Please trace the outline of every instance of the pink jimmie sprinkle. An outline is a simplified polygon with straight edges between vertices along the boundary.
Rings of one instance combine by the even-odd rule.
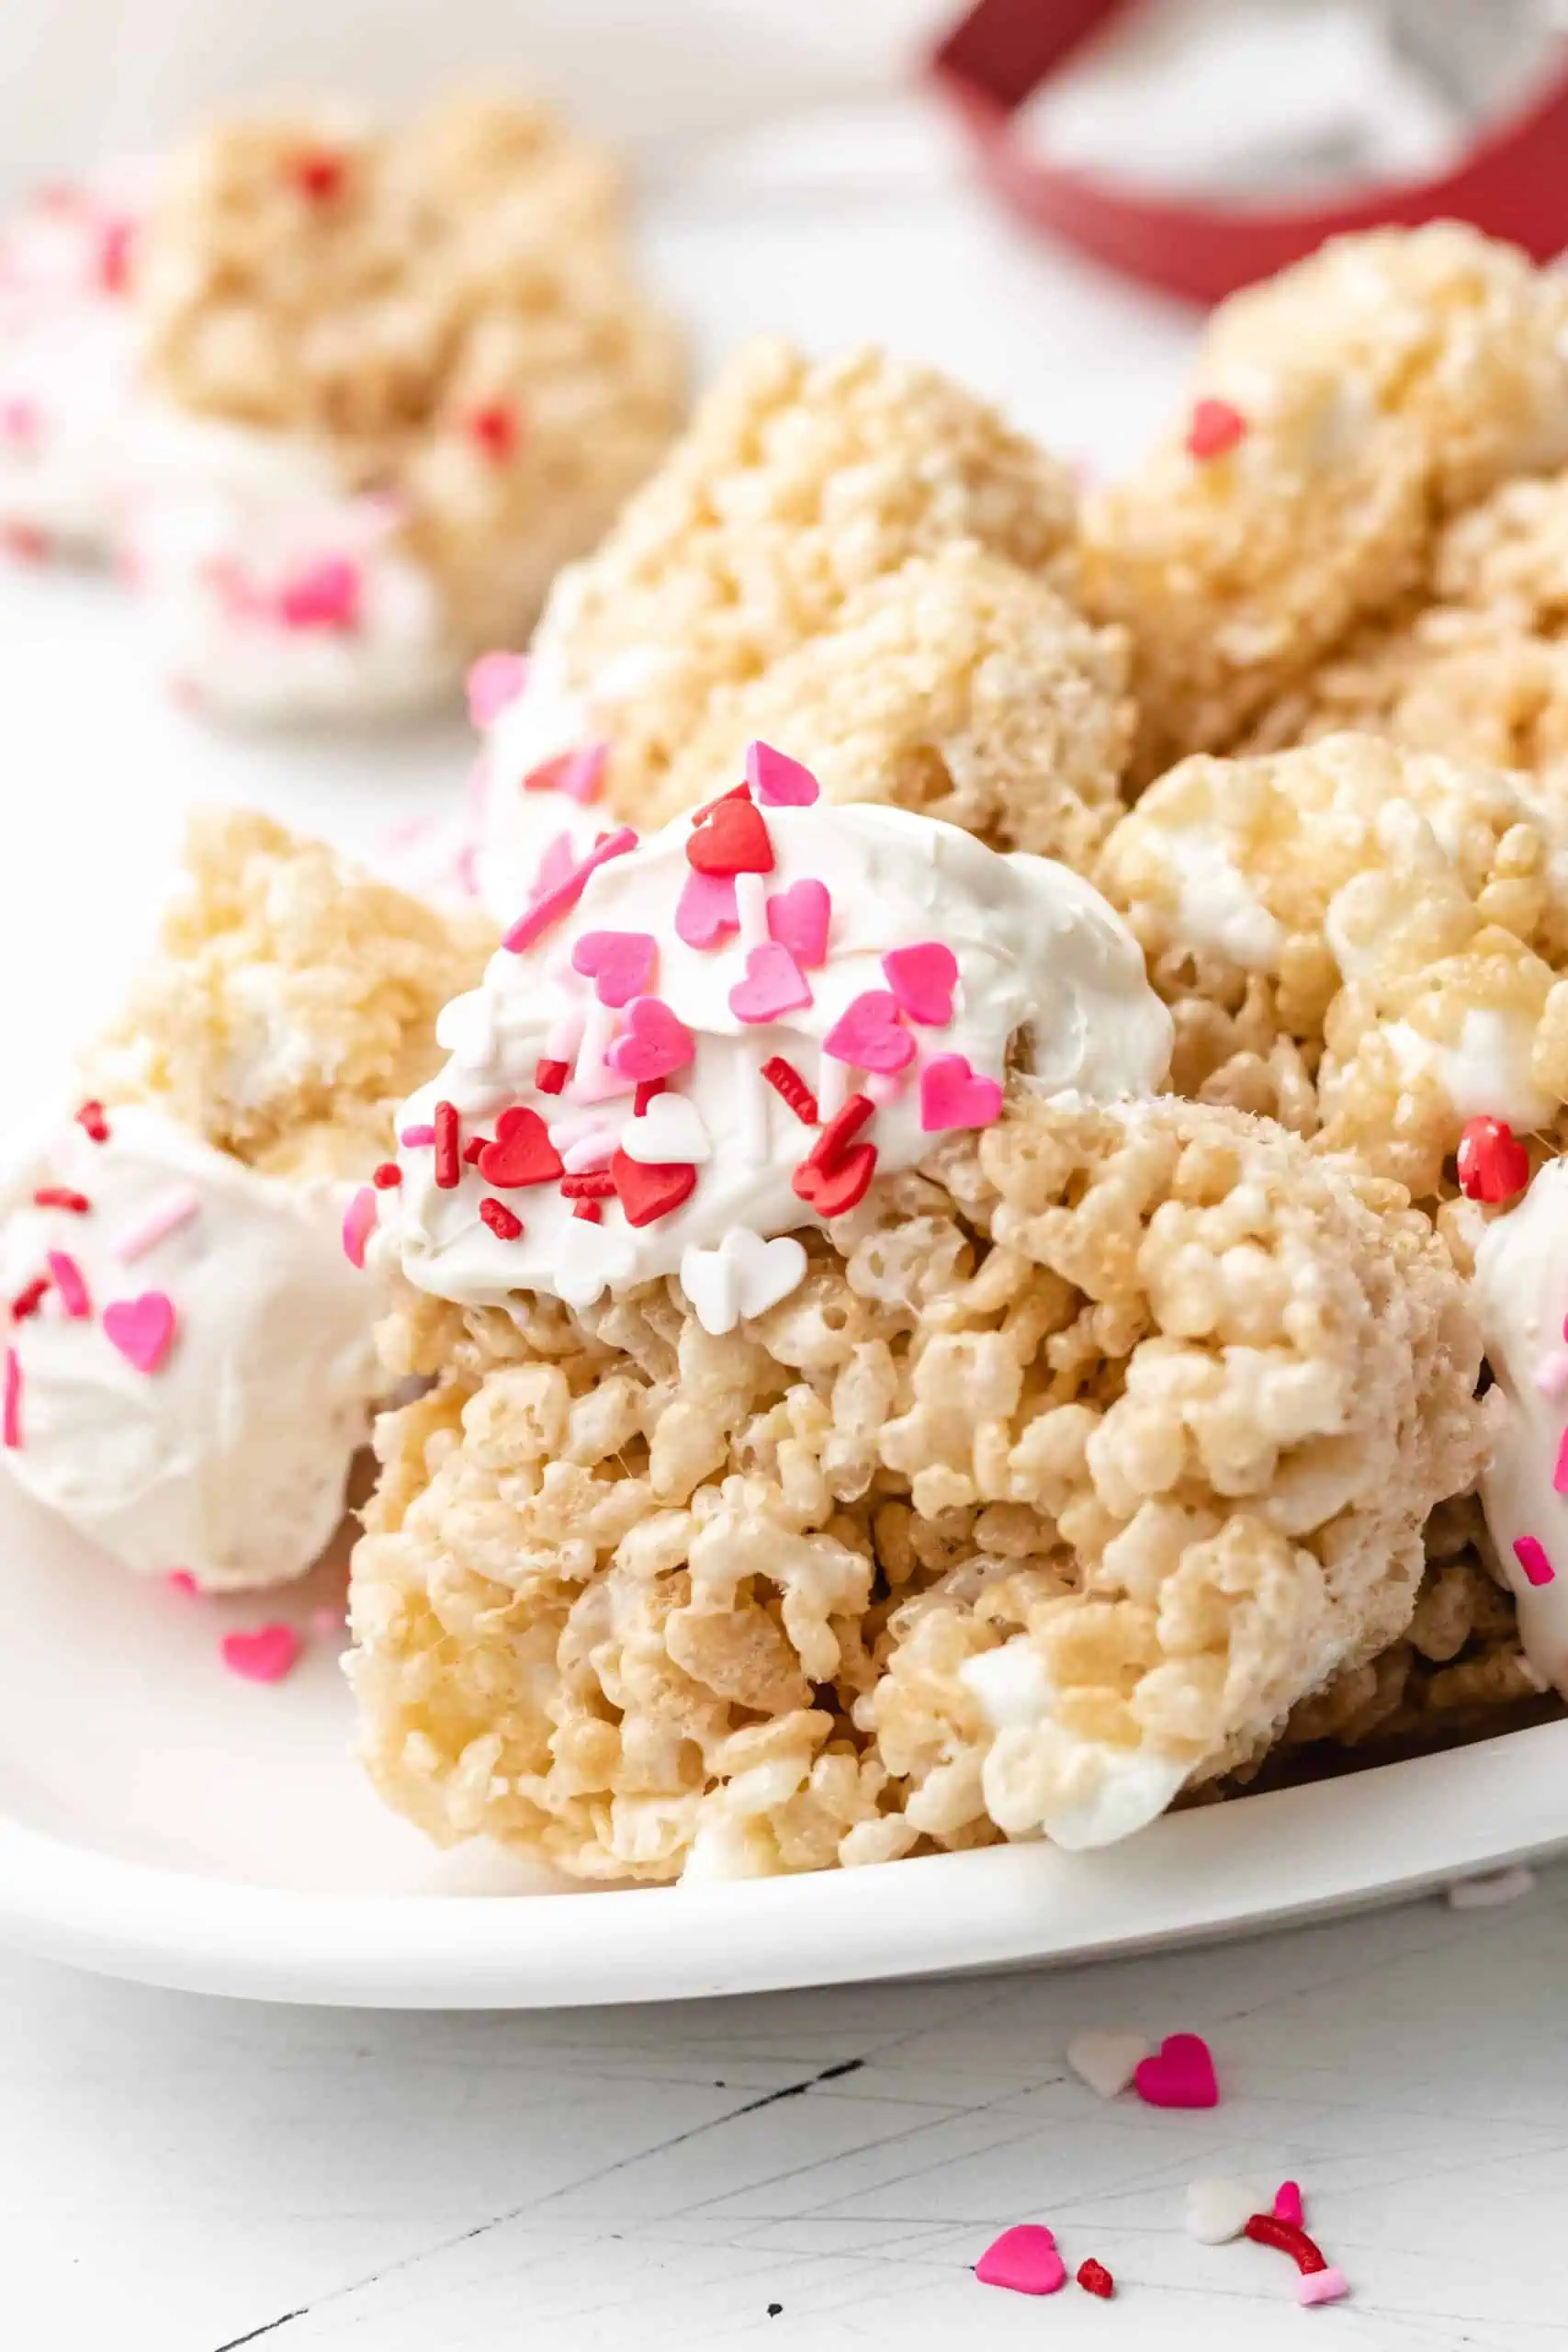
[[[76,1261],[64,1251],[51,1250],[46,1253],[46,1261],[67,1317],[72,1319],[91,1320],[92,1307],[85,1283]]]
[[[637,835],[632,829],[624,827],[609,834],[558,883],[539,897],[504,935],[502,944],[510,953],[521,954],[576,905],[592,874],[604,864],[637,847]]]
[[[526,689],[529,664],[525,655],[497,650],[482,656],[468,668],[466,684],[468,715],[475,729],[487,729],[502,711],[520,697]]]
[[[401,1131],[399,1139],[402,1146],[409,1148],[428,1148],[434,1146],[435,1139],[435,1130],[433,1124],[423,1123],[412,1125]]]
[[[1553,1490],[1560,1494],[1568,1493],[1568,1428],[1565,1428],[1560,1445],[1553,1476]]]
[[[1527,1534],[1517,1539],[1512,1548],[1529,1584],[1535,1589],[1555,1582],[1555,1569],[1542,1544],[1535,1536]]]
[[[359,626],[362,586],[360,568],[345,557],[323,559],[284,584],[276,598],[276,615],[285,628],[294,631],[352,631]]]
[[[0,1414],[0,1440],[6,1450],[19,1450],[23,1443],[21,1416],[23,1378],[19,1358],[14,1347],[6,1350],[4,1371],[3,1410]]]
[[[276,1621],[252,1631],[225,1634],[219,1645],[224,1667],[240,1678],[257,1682],[273,1683],[285,1679],[298,1662],[304,1648],[299,1635],[293,1626]]]
[[[1295,2288],[1295,2299],[1301,2306],[1313,2306],[1342,2299],[1348,2293],[1348,2285],[1342,2272],[1337,2267],[1328,2267],[1322,2270],[1298,2277]]]
[[[1293,2180],[1286,2180],[1280,2184],[1273,2201],[1272,2211],[1275,2218],[1298,2229],[1304,2225],[1304,2211],[1302,2193],[1298,2183]]]
[[[196,1579],[189,1570],[175,1569],[167,1573],[165,1581],[170,1589],[186,1598],[196,1597],[199,1591]]]
[[[186,1184],[160,1194],[139,1219],[122,1230],[113,1244],[114,1255],[123,1263],[132,1262],[174,1231],[191,1220],[199,1212],[200,1201],[196,1186]]]
[[[378,1222],[378,1196],[374,1186],[365,1185],[355,1193],[344,1215],[342,1232],[344,1253],[355,1269],[363,1269],[367,1241]]]

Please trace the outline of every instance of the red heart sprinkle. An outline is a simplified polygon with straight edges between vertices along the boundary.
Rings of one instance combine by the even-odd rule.
[[[619,1149],[612,1157],[609,1171],[627,1223],[637,1227],[652,1223],[677,1209],[694,1191],[697,1178],[696,1166],[685,1163],[647,1165],[632,1159]]]
[[[1190,456],[1201,463],[1224,454],[1241,443],[1248,429],[1245,416],[1228,401],[1206,397],[1196,401],[1190,415],[1186,443]]]
[[[801,1163],[794,1172],[793,1188],[798,1197],[826,1220],[846,1214],[863,1199],[874,1174],[877,1154],[875,1147],[868,1143],[856,1145],[830,1166],[825,1166],[814,1158]]]
[[[711,809],[702,824],[689,837],[686,845],[687,861],[694,871],[714,876],[729,877],[741,873],[767,873],[773,869],[774,857],[766,822],[750,799],[726,799]]]
[[[563,1162],[550,1141],[547,1127],[540,1114],[527,1105],[514,1105],[501,1113],[495,1138],[485,1146],[478,1161],[479,1170],[485,1182],[499,1189],[515,1189],[551,1181],[563,1172]]]
[[[1467,1197],[1494,1204],[1513,1198],[1524,1190],[1529,1180],[1529,1155],[1507,1123],[1487,1116],[1476,1116],[1466,1122],[1456,1151],[1456,1166],[1461,1189]]]
[[[1202,2037],[1190,2033],[1178,2033],[1166,2037],[1158,2052],[1139,2062],[1133,2079],[1137,2094],[1146,2103],[1165,2108],[1209,2108],[1217,2105],[1219,2094],[1212,2054]]]

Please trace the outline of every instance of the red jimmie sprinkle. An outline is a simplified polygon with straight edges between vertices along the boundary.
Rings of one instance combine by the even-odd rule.
[[[1245,2222],[1245,2235],[1253,2242],[1271,2246],[1291,2256],[1303,2276],[1325,2270],[1328,2266],[1320,2249],[1300,2226],[1280,2220],[1271,2213],[1255,2213]]]
[[[44,1274],[39,1274],[28,1283],[11,1300],[9,1309],[12,1320],[18,1322],[28,1318],[37,1313],[39,1306],[50,1286],[50,1278]]]
[[[1093,2257],[1089,2257],[1081,2264],[1076,2274],[1077,2283],[1088,2292],[1101,2299],[1110,2300],[1114,2292],[1114,2278],[1108,2268]]]
[[[573,1203],[573,1216],[596,1224],[602,1222],[603,1213],[601,1203],[596,1199],[578,1196]]]
[[[440,1189],[455,1189],[459,1182],[461,1159],[457,1113],[454,1105],[443,1100],[435,1105],[434,1114],[434,1183]]]
[[[774,1055],[761,1066],[761,1076],[777,1091],[787,1105],[805,1125],[818,1125],[819,1114],[817,1098],[801,1075],[784,1057]]]
[[[665,1080],[661,1078],[651,1078],[637,1082],[634,1095],[634,1115],[641,1116],[647,1110],[649,1105],[665,1088]]]
[[[323,204],[333,200],[343,192],[347,174],[346,161],[342,154],[328,149],[303,150],[291,160],[289,175],[297,191],[310,201]]]
[[[525,1229],[523,1222],[511,1209],[499,1200],[488,1196],[479,1203],[479,1216],[489,1229],[502,1240],[515,1240],[523,1235]]]
[[[45,1208],[54,1208],[78,1215],[88,1214],[91,1208],[91,1203],[87,1196],[73,1189],[62,1186],[45,1186],[36,1191],[32,1196],[35,1205]]]
[[[1245,438],[1247,429],[1247,419],[1230,403],[1220,399],[1207,398],[1197,401],[1191,413],[1186,442],[1188,452],[1195,459],[1202,463],[1229,452]]]
[[[468,436],[488,460],[496,464],[505,463],[515,454],[520,437],[520,420],[513,403],[498,400],[475,408],[467,416],[464,425]]]
[[[110,1130],[102,1102],[95,1098],[85,1102],[74,1114],[76,1120],[93,1142],[103,1143],[109,1139]]]
[[[846,1148],[874,1113],[874,1104],[867,1095],[857,1093],[851,1096],[823,1128],[807,1159],[807,1164],[825,1170],[840,1160]]]
[[[561,1093],[571,1066],[565,1059],[541,1058],[536,1065],[535,1079],[536,1089],[541,1092],[553,1095]]]
[[[610,1174],[604,1170],[564,1175],[560,1181],[559,1191],[562,1197],[570,1200],[604,1200],[615,1196],[615,1187]]]
[[[489,1139],[481,1135],[474,1135],[464,1146],[462,1153],[463,1165],[470,1166],[478,1164],[481,1155],[487,1148]]]
[[[397,1161],[389,1160],[379,1164],[372,1172],[372,1182],[377,1189],[385,1190],[396,1188],[402,1182],[402,1172]]]
[[[1529,1155],[1507,1123],[1489,1116],[1475,1116],[1465,1124],[1456,1150],[1456,1169],[1461,1189],[1467,1197],[1494,1204],[1513,1198],[1524,1190],[1529,1180]]]

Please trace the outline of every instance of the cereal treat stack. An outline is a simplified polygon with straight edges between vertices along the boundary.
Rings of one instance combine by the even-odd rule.
[[[1331,1162],[1278,1125],[1230,1107],[1157,1099],[1171,1033],[1132,938],[1081,879],[900,808],[830,804],[801,763],[754,743],[727,797],[643,842],[618,833],[515,926],[479,989],[442,1021],[452,1059],[401,1114],[400,1184],[382,1193],[370,1260],[397,1262],[425,1299],[389,1324],[389,1368],[434,1385],[378,1426],[381,1477],[354,1566],[355,1682],[368,1766],[388,1797],[442,1841],[486,1831],[590,1879],[772,1873],[1046,1834],[1069,1846],[1106,1842],[1268,1747],[1295,1704],[1386,1649],[1410,1621],[1432,1506],[1474,1481],[1488,1419],[1464,1289],[1433,1229],[1386,1183]]]
[[[1568,460],[1568,279],[1534,271],[1522,254],[1452,223],[1341,240],[1275,280],[1234,298],[1218,311],[1198,360],[1190,408],[1142,467],[1088,503],[1082,582],[1089,609],[1132,630],[1140,714],[1139,775],[1145,780],[1185,752],[1231,750],[1255,730],[1266,745],[1301,740],[1319,709],[1327,727],[1372,723],[1404,733],[1399,712],[1411,700],[1411,741],[1493,758],[1500,729],[1434,718],[1415,673],[1472,631],[1442,613],[1490,609],[1502,634],[1529,636],[1551,612],[1547,567],[1554,527],[1545,490],[1511,488],[1517,477],[1549,474]],[[1525,657],[1487,689],[1472,662],[1439,689],[1443,706],[1529,699]]]
[[[488,645],[526,635],[558,566],[589,548],[657,458],[680,418],[682,368],[676,336],[637,289],[617,179],[609,163],[542,107],[521,100],[454,105],[402,133],[375,132],[328,118],[269,119],[220,124],[171,162],[146,231],[138,300],[147,344],[144,409],[135,429],[133,556],[168,669],[194,700],[241,713],[375,712],[423,701],[451,687],[465,662]]]
[[[435,1013],[481,959],[443,919],[254,813],[212,811],[193,820],[184,894],[169,911],[158,954],[130,995],[121,1020],[86,1056],[80,1102],[11,1186],[0,1228],[0,1280],[10,1301],[4,1372],[4,1461],[26,1489],[136,1570],[184,1572],[209,1589],[272,1582],[305,1571],[339,1522],[349,1465],[385,1386],[371,1335],[387,1292],[361,1271],[372,1195],[356,1180],[389,1150],[395,1102],[435,1064]]]
[[[831,798],[889,801],[959,824],[997,846],[1031,848],[1084,868],[1114,817],[1133,725],[1121,631],[1089,627],[1074,608],[1076,498],[1068,473],[972,396],[938,375],[866,349],[818,365],[773,342],[743,351],[708,395],[691,428],[591,561],[561,576],[530,655],[494,657],[473,676],[475,715],[487,729],[478,879],[496,919],[510,922],[535,885],[542,858],[585,850],[610,814],[647,826],[695,805],[738,767],[750,740],[784,733]]]

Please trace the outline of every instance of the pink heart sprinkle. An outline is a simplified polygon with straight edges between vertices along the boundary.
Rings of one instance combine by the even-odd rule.
[[[930,942],[888,951],[881,960],[886,981],[904,1014],[922,1025],[944,1026],[952,1020],[953,993],[958,978],[958,965],[952,950],[941,942]]]
[[[315,630],[352,631],[359,625],[362,582],[358,566],[344,557],[324,558],[284,584],[276,597],[277,616],[286,629],[300,632]]]
[[[1003,1095],[998,1081],[976,1075],[966,1057],[952,1054],[934,1057],[920,1074],[921,1130],[928,1133],[987,1126],[1000,1116]]]
[[[760,804],[776,806],[810,806],[818,799],[820,788],[817,779],[804,765],[758,740],[749,745],[745,758],[745,777]]]
[[[693,870],[688,873],[676,910],[675,926],[678,936],[692,948],[704,951],[715,945],[722,933],[739,928],[735,877],[713,876]]]
[[[1512,1548],[1528,1583],[1534,1589],[1554,1583],[1556,1575],[1553,1564],[1543,1544],[1535,1536],[1527,1534],[1516,1539]]]
[[[224,1667],[242,1679],[263,1683],[278,1682],[289,1673],[301,1657],[303,1645],[299,1635],[293,1626],[276,1621],[252,1631],[226,1634],[219,1645]]]
[[[512,953],[522,954],[558,920],[575,906],[592,874],[604,863],[637,847],[638,836],[628,827],[606,835],[567,876],[539,895],[503,937],[502,945]]]
[[[172,1301],[162,1292],[147,1292],[134,1299],[112,1302],[103,1312],[103,1329],[109,1341],[134,1368],[150,1376],[159,1371],[175,1337],[176,1317]]]
[[[594,979],[596,994],[603,1004],[616,1009],[626,1006],[631,999],[646,993],[657,957],[657,943],[652,934],[626,932],[603,931],[582,933],[571,950],[571,966],[578,974]]]
[[[1203,2039],[1193,2033],[1178,2033],[1166,2037],[1158,2052],[1142,2060],[1134,2070],[1134,2086],[1146,2104],[1170,2109],[1211,2108],[1218,2104],[1218,2086],[1211,2052]]]
[[[1343,2299],[1348,2292],[1348,2282],[1339,2268],[1331,2267],[1300,2276],[1295,2284],[1295,2298],[1300,2305],[1312,2306]]]
[[[866,991],[853,999],[823,1039],[822,1053],[852,1067],[875,1071],[892,1072],[905,1068],[916,1052],[915,1039],[901,1026],[896,1000],[888,991]]]
[[[526,688],[529,662],[525,655],[497,650],[482,656],[468,668],[466,683],[468,715],[472,727],[480,730],[488,729],[502,711],[517,699]]]
[[[832,902],[827,886],[816,878],[805,878],[766,900],[766,920],[770,938],[789,951],[802,968],[820,967],[826,958]]]
[[[1273,2201],[1272,2211],[1275,2218],[1297,2228],[1303,2227],[1304,2222],[1304,2210],[1300,2186],[1293,2180],[1286,2180],[1280,2184]]]
[[[728,1006],[739,1020],[748,1023],[763,1023],[777,1020],[789,1012],[804,1008],[812,1002],[812,990],[788,948],[775,944],[751,948],[747,955],[746,976],[728,990]]]
[[[637,1081],[665,1077],[692,1062],[695,1049],[691,1033],[662,1000],[654,996],[636,999],[627,1009],[627,1028],[611,1046],[604,1059],[624,1080]]]
[[[364,1269],[367,1243],[378,1222],[378,1197],[374,1187],[363,1186],[355,1193],[344,1214],[342,1231],[344,1251],[350,1262],[357,1269]]]
[[[979,2282],[1030,2295],[1043,2296],[1057,2292],[1066,2282],[1066,2267],[1056,2250],[1054,2233],[1045,2225],[1020,2224],[1003,2232],[983,2254],[974,2269]]]

